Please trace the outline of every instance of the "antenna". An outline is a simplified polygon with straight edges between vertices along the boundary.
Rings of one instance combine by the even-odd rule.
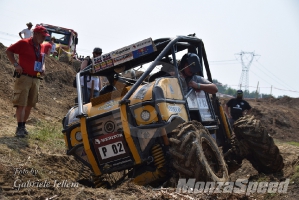
[[[239,55],[241,59],[242,65],[242,73],[239,81],[239,85],[240,89],[244,88],[244,95],[246,90],[249,94],[249,69],[254,57],[260,55],[258,55],[253,52],[248,52],[240,51],[242,52],[236,54],[234,55]]]

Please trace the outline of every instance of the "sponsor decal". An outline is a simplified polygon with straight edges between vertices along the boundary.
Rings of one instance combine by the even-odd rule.
[[[181,112],[181,108],[178,106],[174,106],[168,105],[168,109],[170,112],[179,113]]]
[[[106,67],[109,68],[114,66],[112,59],[107,60],[105,61],[106,63]]]
[[[154,52],[153,46],[151,45],[152,46],[147,46],[136,50],[132,52],[133,56],[133,58],[137,58],[150,53]]]
[[[101,70],[101,64],[100,63],[95,65],[94,66],[94,71],[96,72]]]
[[[115,66],[117,65],[133,59],[133,57],[132,52],[128,52],[130,53],[125,54],[113,59],[113,62]]]
[[[97,72],[103,69],[115,66],[113,64],[113,62],[111,57],[111,53],[107,53],[109,54],[105,54],[101,56],[94,58],[93,61],[94,71]]]
[[[289,183],[291,179],[287,179],[283,182],[254,182],[247,179],[238,179],[234,182],[195,182],[195,179],[183,179],[179,179],[176,190],[176,192],[181,193],[192,193],[196,194],[201,193],[207,193],[211,194],[216,193],[228,193],[245,194],[248,196],[254,193],[287,193]]]
[[[115,124],[111,121],[107,121],[104,125],[104,129],[106,133],[110,133],[114,131],[115,127]]]
[[[112,59],[111,54],[110,53],[102,55],[103,59],[103,61],[108,61],[106,60]]]
[[[107,141],[119,138],[121,138],[124,136],[121,134],[113,134],[115,135],[105,137],[100,139],[94,139],[94,144],[101,144],[101,142],[107,142]]]
[[[98,110],[103,110],[101,109],[106,110],[112,108],[113,106],[118,104],[118,102],[113,100],[107,102],[106,103],[98,108]]]
[[[149,83],[151,84],[147,84],[143,86],[142,85],[142,89],[141,87],[134,96],[135,100],[136,99],[144,100],[143,99],[146,93],[152,85],[154,83]]]
[[[130,46],[126,46],[126,47],[119,49],[115,51],[111,52],[111,58],[116,58],[122,55],[123,55],[127,54],[131,52],[131,50]]]
[[[104,62],[100,63],[101,70],[102,69],[106,68],[106,62]]]
[[[169,87],[171,94],[174,94],[174,91],[172,85],[169,85]]]
[[[95,58],[94,57],[92,61],[93,65],[97,65],[99,63],[103,62],[103,57],[101,56]]]
[[[132,49],[134,50],[142,48],[148,46],[152,45],[152,39],[150,38],[143,40],[132,45]]]

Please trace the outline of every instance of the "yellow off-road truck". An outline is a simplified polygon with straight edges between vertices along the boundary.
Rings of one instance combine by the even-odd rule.
[[[99,97],[92,98],[90,103],[87,103],[86,87],[78,87],[78,104],[69,110],[63,120],[63,132],[67,149],[67,154],[71,155],[88,167],[93,175],[91,180],[95,187],[106,186],[115,186],[123,180],[130,178],[136,183],[142,185],[153,185],[157,186],[179,177],[194,178],[198,181],[228,181],[229,173],[239,168],[244,158],[248,159],[259,172],[270,173],[280,171],[283,166],[282,158],[277,147],[258,121],[252,117],[245,117],[238,120],[232,128],[229,124],[217,97],[204,92],[185,87],[178,68],[179,59],[186,53],[191,52],[197,54],[196,59],[188,58],[188,63],[194,72],[201,76],[206,75],[208,80],[212,82],[212,78],[203,41],[194,35],[172,37],[153,40],[149,38],[124,47],[93,59],[92,64],[76,75],[77,85],[80,85],[80,76],[84,76],[84,86],[91,76],[105,76],[109,84],[102,88]],[[145,71],[138,79],[129,78],[125,75],[127,71],[132,69]]]

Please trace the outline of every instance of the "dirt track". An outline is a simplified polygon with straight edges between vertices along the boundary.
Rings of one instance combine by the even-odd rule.
[[[0,64],[2,71],[0,75],[0,117],[1,121],[0,128],[0,199],[44,199],[52,197],[56,199],[163,199],[190,199],[194,198],[213,199],[217,198],[224,199],[265,199],[269,198],[274,199],[298,199],[299,187],[299,147],[286,143],[289,142],[299,142],[299,99],[285,97],[280,99],[248,100],[253,107],[252,114],[263,122],[269,132],[275,139],[284,159],[285,165],[282,173],[265,176],[257,173],[248,161],[243,161],[243,167],[230,176],[231,181],[241,178],[257,181],[283,181],[287,178],[291,179],[289,186],[288,193],[279,195],[263,194],[248,196],[233,194],[217,194],[209,195],[179,194],[166,190],[153,190],[147,187],[136,186],[128,181],[116,189],[112,190],[87,188],[80,184],[78,186],[70,187],[71,183],[77,183],[79,177],[88,177],[89,173],[83,169],[81,165],[75,161],[72,157],[66,156],[62,150],[53,148],[44,148],[39,145],[39,141],[29,141],[26,139],[18,139],[14,137],[16,123],[13,117],[14,111],[10,102],[12,97],[13,85],[13,67],[9,62],[4,52],[6,48],[0,42]],[[61,120],[66,113],[73,105],[73,100],[76,95],[75,90],[72,86],[72,81],[75,74],[74,67],[51,58],[46,58],[46,76],[42,82],[40,93],[39,104],[32,111],[28,124],[29,130],[33,130],[39,121],[45,121],[59,127]],[[50,187],[29,187],[18,190],[12,188],[14,182],[19,179],[24,182],[29,180],[44,182],[48,180]],[[32,170],[38,170],[35,175],[30,172]],[[61,187],[57,187],[59,183],[54,182],[59,179]],[[223,99],[221,103],[225,103],[228,99]],[[21,169],[29,171],[19,171],[15,169]],[[293,175],[297,169],[297,174]]]

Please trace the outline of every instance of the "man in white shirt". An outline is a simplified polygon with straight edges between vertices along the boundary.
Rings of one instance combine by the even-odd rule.
[[[91,76],[90,80],[87,84],[88,92],[87,90],[88,97],[87,101],[84,103],[89,103],[91,98],[92,82],[94,83],[93,92],[93,97],[97,97],[99,96],[99,92],[101,88],[101,82],[99,77],[97,76]],[[84,69],[92,63],[92,61],[90,57],[88,55],[81,64],[81,68],[79,69],[83,70]],[[102,55],[102,49],[98,47],[95,47],[93,51],[93,58],[97,57]],[[84,86],[84,78],[85,77],[81,76],[81,80],[80,80],[82,89]]]
[[[56,50],[55,37],[51,37],[51,40],[48,42],[52,44],[52,47],[50,51],[51,55],[52,53],[53,55]]]
[[[19,33],[20,38],[23,39],[24,39],[32,37],[33,35],[31,29],[33,25],[30,21],[29,23],[26,24],[28,28],[23,30],[20,32]],[[22,34],[24,34],[24,38],[22,36]]]

